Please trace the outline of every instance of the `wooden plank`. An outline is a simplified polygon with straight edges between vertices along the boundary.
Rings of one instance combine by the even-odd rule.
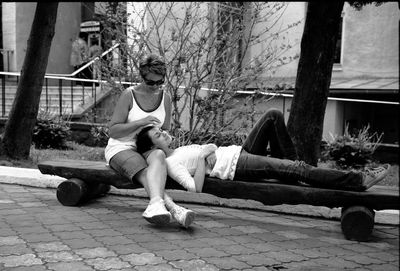
[[[369,208],[377,210],[390,209],[400,209],[399,194],[398,189],[392,189],[382,186],[375,186],[364,192],[358,192],[328,189],[316,188],[303,185],[291,185],[280,183],[275,180],[257,180],[257,182],[246,182],[238,180],[230,181],[207,177],[202,191],[223,198],[231,198],[250,199],[259,201],[266,205],[295,204],[306,204],[318,206],[335,207],[341,207],[357,205],[365,206]],[[133,189],[142,187],[138,182],[132,182],[126,178],[120,175],[110,168],[106,166],[105,162],[100,162],[63,159],[65,160],[58,160],[41,162],[38,166],[40,171],[45,174],[57,175],[66,178],[78,178],[84,180],[89,183],[104,183],[112,185],[118,188]],[[170,179],[165,187],[168,189],[183,189],[180,185]]]

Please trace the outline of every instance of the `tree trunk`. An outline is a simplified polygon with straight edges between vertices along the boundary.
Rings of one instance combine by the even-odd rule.
[[[29,155],[32,138],[32,133],[37,117],[44,76],[45,74],[52,41],[54,35],[58,6],[58,2],[38,2],[36,8],[35,14],[29,38],[27,44],[27,49],[16,94],[5,129],[4,137],[1,146],[1,150],[2,154],[15,159],[27,159]]]
[[[304,30],[301,43],[301,50],[297,73],[294,96],[292,102],[290,115],[288,121],[288,130],[293,140],[300,159],[312,165],[316,165],[320,154],[320,145],[322,137],[323,125],[324,117],[329,90],[334,57],[335,46],[337,39],[337,30],[340,24],[341,13],[344,5],[344,1],[333,1],[329,2],[311,1],[308,6]]]

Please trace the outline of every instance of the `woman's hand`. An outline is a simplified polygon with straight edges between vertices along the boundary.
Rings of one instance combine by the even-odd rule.
[[[143,123],[144,126],[148,126],[150,125],[157,126],[161,124],[161,121],[157,118],[153,116],[148,116],[142,119]]]
[[[210,168],[213,168],[216,162],[216,156],[214,151],[213,153],[212,153],[205,158],[206,161]]]
[[[205,158],[216,151],[217,150],[217,146],[214,144],[207,144],[203,149],[200,154],[200,157],[204,159]]]

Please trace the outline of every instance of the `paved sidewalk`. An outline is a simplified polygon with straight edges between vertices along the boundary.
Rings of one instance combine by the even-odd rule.
[[[196,194],[182,193],[174,193],[184,201],[183,205],[197,212],[196,219],[191,228],[184,229],[175,224],[163,227],[156,227],[146,222],[141,216],[148,200],[141,198],[140,190],[136,196],[110,195],[93,201],[81,207],[64,207],[57,201],[54,188],[61,179],[39,176],[36,171],[24,171],[32,174],[29,178],[20,171],[10,169],[7,177],[2,166],[0,172],[0,270],[71,270],[75,271],[94,270],[345,270],[399,270],[399,227],[394,215],[383,214],[381,224],[376,225],[370,242],[362,242],[348,241],[343,237],[338,219],[327,219],[313,215],[314,217],[290,214],[289,207],[279,206],[274,210],[265,209],[253,202],[228,200],[224,201],[208,198],[213,205],[204,205],[205,201]],[[307,213],[306,207],[292,207],[292,211]],[[240,209],[225,207],[243,204],[247,209]],[[188,203],[188,194],[192,197],[196,204]],[[119,191],[119,195],[133,191]],[[29,184],[42,187],[25,186]]]

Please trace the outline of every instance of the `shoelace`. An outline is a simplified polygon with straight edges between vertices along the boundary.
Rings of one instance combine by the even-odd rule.
[[[366,174],[371,176],[375,176],[385,171],[386,169],[383,167],[378,167],[376,168],[372,168],[374,169],[369,168],[368,167],[365,171]]]
[[[296,160],[294,161],[295,165],[296,166],[301,167],[305,167],[307,165],[304,161],[300,160]]]

